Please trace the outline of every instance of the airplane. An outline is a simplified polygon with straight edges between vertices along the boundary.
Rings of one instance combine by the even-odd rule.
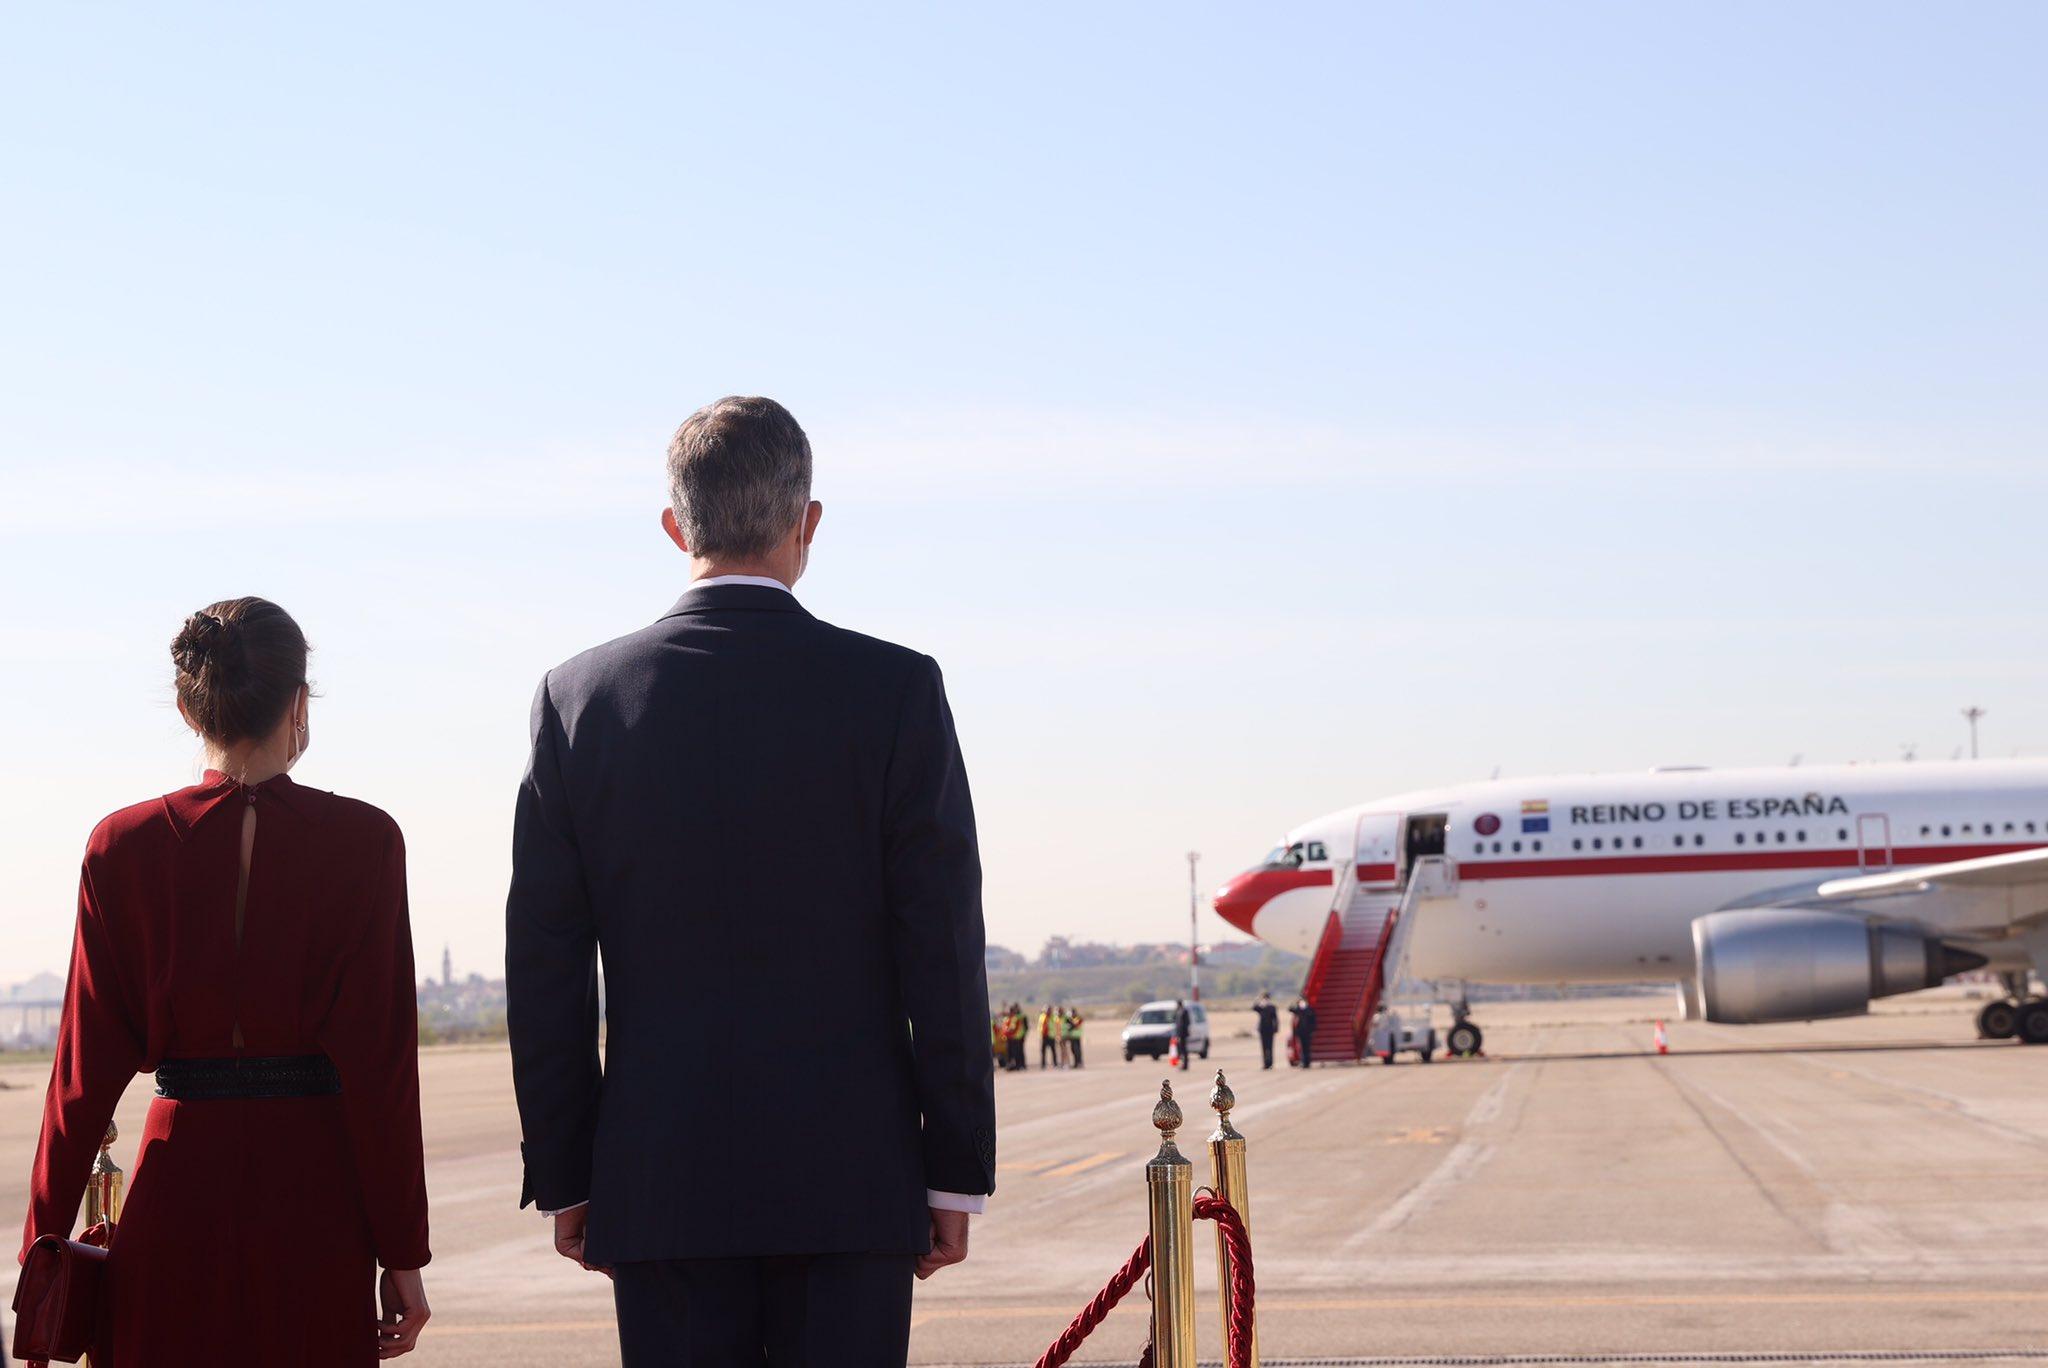
[[[1312,958],[1304,993],[1317,1008],[1316,1058],[1393,1056],[1374,1042],[1391,996],[1450,1003],[1454,1020],[1444,1044],[1456,1056],[1478,1053],[1484,1033],[1471,1014],[1465,985],[1677,981],[1681,1016],[1737,1025],[1864,1014],[1873,999],[1937,985],[1953,975],[1983,968],[1997,975],[2005,994],[1979,1011],[1979,1036],[2048,1044],[2048,999],[2030,992],[2032,970],[2048,971],[2048,760],[1972,760],[1728,769],[1676,765],[1636,774],[1497,779],[1396,795],[1327,814],[1289,831],[1266,858],[1217,890],[1212,905],[1228,923],[1280,948]]]

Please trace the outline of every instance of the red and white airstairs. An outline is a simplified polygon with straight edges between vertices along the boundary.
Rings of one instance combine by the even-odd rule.
[[[1375,1017],[1390,998],[1389,984],[1401,985],[1409,997],[1418,985],[1403,984],[1406,945],[1418,901],[1455,891],[1456,866],[1444,856],[1426,856],[1396,868],[1393,882],[1384,881],[1388,867],[1351,864],[1338,876],[1330,912],[1301,992],[1316,1011],[1317,1023],[1312,1052],[1315,1060],[1354,1062],[1370,1054]],[[1426,997],[1417,997],[1424,1023],[1428,1020]],[[1372,878],[1360,880],[1360,868],[1372,869]]]

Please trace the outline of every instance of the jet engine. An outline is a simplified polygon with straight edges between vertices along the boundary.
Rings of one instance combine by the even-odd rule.
[[[1716,912],[1693,920],[1698,996],[1706,1020],[1726,1024],[1755,1024],[1863,1014],[1872,999],[1938,986],[1946,977],[1985,965],[1983,956],[1952,947],[1910,926],[1869,922],[1851,914],[1796,908],[1760,908]]]

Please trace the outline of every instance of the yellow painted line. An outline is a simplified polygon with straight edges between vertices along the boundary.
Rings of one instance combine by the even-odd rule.
[[[1113,1161],[1124,1157],[1129,1152],[1102,1152],[1086,1158],[1073,1161],[1045,1171],[1040,1176],[1059,1178],[1074,1176]]]
[[[1017,1163],[999,1163],[997,1167],[999,1172],[1019,1172],[1032,1175],[1039,1174],[1062,1161],[1055,1158],[1037,1161]]]
[[[590,1320],[517,1323],[471,1324],[450,1325],[438,1322],[432,1326],[437,1336],[459,1335],[532,1334],[599,1330],[616,1331],[616,1320]]]
[[[1698,1307],[1760,1305],[1834,1305],[1922,1303],[2030,1304],[2048,1302],[2048,1291],[2002,1290],[1968,1291],[1951,1290],[1920,1292],[1856,1292],[1681,1294],[1628,1294],[1577,1296],[1378,1296],[1360,1299],[1296,1299],[1260,1297],[1259,1312],[1373,1311],[1381,1309],[1615,1307]],[[920,1310],[913,1317],[913,1327],[937,1320],[1028,1319],[1071,1316],[1081,1303],[1072,1306],[942,1307]]]
[[[1670,1294],[1627,1294],[1572,1296],[1527,1295],[1391,1296],[1328,1299],[1260,1298],[1259,1309],[1263,1312],[1368,1311],[1380,1309],[1614,1307],[1694,1307],[1766,1305],[1956,1304],[2048,1304],[2048,1290],[1926,1290],[1869,1292]],[[1082,1302],[1072,1304],[998,1307],[935,1307],[916,1311],[912,1328],[936,1321],[1046,1319],[1070,1317]],[[451,1325],[437,1320],[430,1329],[438,1337],[615,1330],[615,1320],[595,1320]]]

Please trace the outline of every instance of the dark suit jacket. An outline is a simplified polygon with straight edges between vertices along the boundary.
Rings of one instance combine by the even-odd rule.
[[[853,1251],[924,1252],[929,1242],[926,1190],[993,1192],[994,1112],[978,852],[968,786],[938,668],[929,657],[819,622],[780,589],[730,584],[692,590],[652,626],[574,658],[547,674],[533,703],[531,763],[518,795],[507,927],[510,1030],[526,1177],[522,1202],[555,1209],[589,1198],[586,1256],[593,1262]],[[598,954],[604,963],[606,1055],[598,1060]]]

